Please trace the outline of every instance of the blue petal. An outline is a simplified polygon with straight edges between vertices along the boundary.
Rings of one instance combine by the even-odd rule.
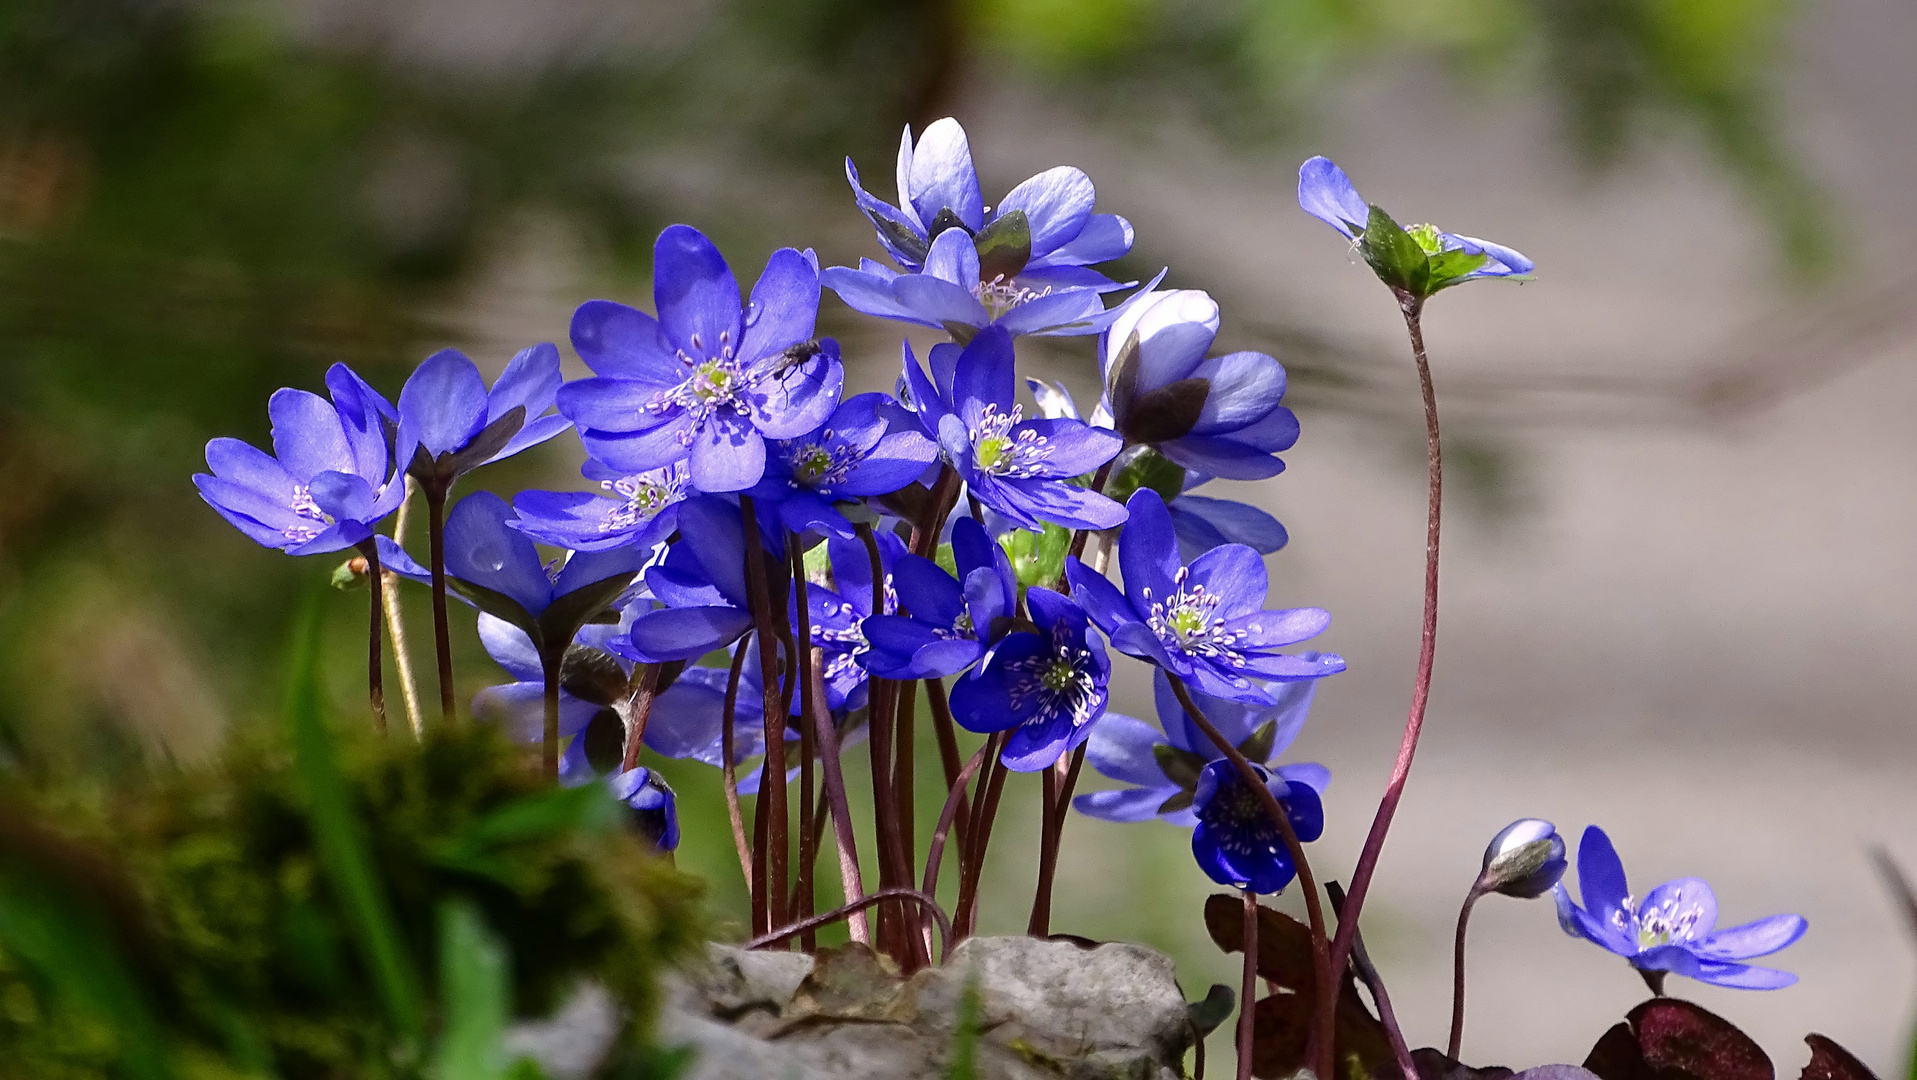
[[[639,662],[658,663],[694,659],[736,641],[752,624],[751,612],[733,607],[687,607],[663,609],[642,615],[635,620],[620,652]]]
[[[640,431],[618,432],[579,426],[579,435],[586,452],[595,460],[622,474],[642,473],[687,459],[694,431],[694,417],[687,411],[677,411],[655,426]]]
[[[1682,878],[1664,883],[1650,891],[1637,905],[1640,916],[1656,911],[1668,909],[1674,919],[1686,919],[1692,922],[1692,936],[1702,939],[1715,929],[1718,907],[1714,894],[1707,882],[1698,878]]]
[[[640,380],[656,390],[668,388],[680,382],[683,365],[675,355],[675,346],[667,341],[659,324],[653,317],[626,305],[606,300],[589,300],[576,309],[571,322],[570,339],[579,357],[597,375]]]
[[[1591,825],[1582,834],[1577,855],[1579,886],[1584,905],[1601,924],[1609,925],[1630,893],[1622,863],[1606,833],[1599,826]]]
[[[1274,358],[1261,353],[1246,351],[1208,359],[1197,366],[1191,376],[1209,380],[1210,388],[1192,433],[1199,435],[1225,434],[1263,419],[1278,407],[1287,387],[1286,372]]]
[[[690,450],[691,482],[701,492],[718,493],[742,491],[759,482],[765,471],[766,450],[763,438],[750,422],[731,413],[716,413],[698,430]]]
[[[1087,816],[1118,823],[1132,823],[1150,820],[1158,816],[1158,807],[1171,797],[1179,793],[1180,789],[1176,785],[1156,788],[1133,788],[1099,791],[1078,796],[1073,801],[1074,809]],[[1097,737],[1095,732],[1090,744],[1095,746]]]
[[[1015,210],[1024,212],[1029,222],[1032,256],[1040,257],[1077,238],[1090,220],[1095,198],[1095,187],[1083,171],[1069,166],[1059,166],[1036,175],[1019,184],[1001,200],[996,209],[996,215],[1001,217]]]
[[[1140,622],[1135,609],[1109,580],[1086,565],[1075,556],[1067,556],[1066,576],[1076,600],[1092,620],[1108,635],[1114,635],[1119,627]]]
[[[1061,480],[1002,480],[995,486],[1011,494],[1020,509],[1045,521],[1075,529],[1103,530],[1117,527],[1126,522],[1126,508],[1102,495]],[[995,504],[981,495],[982,501],[1003,511],[1004,506]]]
[[[1270,554],[1282,548],[1288,541],[1288,535],[1282,524],[1265,511],[1238,501],[1183,494],[1167,505],[1180,541],[1181,552],[1188,560],[1223,543],[1245,544],[1261,554]]]
[[[1186,468],[1233,480],[1255,480],[1268,478],[1283,471],[1284,464],[1269,453],[1228,437],[1212,437],[1189,435],[1156,446],[1165,457]]]
[[[269,399],[269,415],[272,421],[272,439],[279,462],[294,479],[305,482],[325,471],[354,471],[356,463],[353,445],[349,442],[336,407],[329,401],[309,392],[282,388]]]
[[[1092,733],[1088,741],[1087,760],[1101,774],[1121,782],[1148,787],[1161,787],[1169,783],[1154,754],[1153,747],[1166,741],[1152,726],[1129,716],[1109,712]]]
[[[846,305],[863,314],[912,322],[937,328],[943,324],[919,313],[895,295],[893,285],[899,275],[885,275],[843,267],[833,267],[822,271],[820,278],[822,286],[832,289]]]
[[[378,519],[373,516],[376,494],[363,478],[348,472],[323,472],[314,477],[309,488],[312,498],[321,511],[337,522],[351,521],[366,525]]]
[[[743,333],[736,355],[749,361],[770,356],[792,345],[812,339],[820,296],[819,273],[815,259],[792,248],[783,248],[774,252],[753,289]]]
[[[740,337],[741,302],[737,283],[720,252],[701,232],[687,225],[674,225],[663,231],[654,246],[654,305],[667,340],[700,359],[719,357],[729,347],[736,350]]]
[[[1692,948],[1701,959],[1721,961],[1739,961],[1775,953],[1796,942],[1807,931],[1808,923],[1801,915],[1780,914],[1712,933]]]
[[[985,225],[983,203],[978,179],[964,130],[955,119],[946,117],[925,128],[910,156],[909,199],[919,221],[928,227],[941,209],[951,209],[968,228],[976,232]],[[901,198],[908,197],[902,182]]]
[[[1020,709],[1011,708],[1006,664],[1010,661],[1028,658],[1046,652],[1046,642],[1036,633],[1016,633],[1007,636],[1000,645],[992,663],[979,670],[970,678],[958,680],[952,688],[950,702],[955,722],[969,731],[986,734],[1018,726],[1030,720],[1037,707],[1035,695],[1027,695]]]
[[[928,274],[901,275],[892,285],[892,292],[899,306],[909,313],[909,320],[940,329],[950,325],[965,325],[983,327],[990,323],[990,317],[977,298],[968,289]]]
[[[821,352],[794,369],[789,369],[760,383],[761,400],[752,422],[765,437],[784,439],[797,438],[817,429],[829,419],[839,405],[843,387],[844,374],[837,343],[830,338],[821,342]]]
[[[520,681],[538,683],[543,677],[541,660],[530,638],[525,631],[500,618],[482,612],[478,616],[477,630],[480,641],[490,657],[513,678]]]
[[[535,616],[545,610],[552,597],[552,584],[546,575],[539,553],[530,538],[506,525],[514,516],[508,504],[496,494],[481,491],[463,498],[449,513],[445,527],[445,561],[447,574],[502,594],[518,603],[529,614]]]
[[[1795,984],[1799,978],[1794,974],[1760,966],[1699,960],[1695,971],[1686,974],[1701,982],[1726,988],[1760,990],[1782,989]]]
[[[1243,545],[1227,544],[1209,551],[1190,564],[1187,588],[1199,587],[1219,601],[1213,617],[1229,622],[1262,610],[1268,590],[1267,572],[1262,557],[1252,549]],[[1247,627],[1260,635],[1251,644],[1265,644],[1280,620],[1298,621],[1296,616],[1275,614],[1258,619],[1255,625]],[[1306,637],[1321,631],[1329,619],[1328,614],[1316,626]],[[1275,643],[1285,645],[1302,639],[1296,636]]]
[[[472,361],[456,350],[446,349],[433,354],[416,369],[402,388],[398,405],[400,416],[398,449],[402,466],[410,463],[413,447],[423,445],[432,457],[461,450],[484,425],[489,397],[482,376]]]
[[[508,364],[490,391],[486,422],[491,423],[515,408],[524,408],[522,424],[530,424],[553,406],[556,394],[563,381],[560,369],[560,359],[557,348],[548,342],[521,350]]]
[[[1015,427],[1011,434],[1015,437],[1029,431],[1045,443],[1050,451],[1039,464],[1039,476],[1057,479],[1071,478],[1090,473],[1113,458],[1125,445],[1123,437],[1108,429],[1091,427],[1075,419],[1035,419],[1025,421]]]
[[[1098,290],[1083,288],[1067,288],[1034,298],[1018,304],[998,318],[995,324],[1013,334],[1049,336],[1082,336],[1100,332],[1106,312]]]
[[[970,293],[980,280],[980,268],[975,242],[963,229],[949,228],[934,238],[925,261],[923,275],[954,285]]]
[[[1145,590],[1162,601],[1175,592],[1174,579],[1181,567],[1170,516],[1161,497],[1149,488],[1140,488],[1129,499],[1126,505],[1128,516],[1119,544],[1119,562],[1127,596],[1134,611],[1147,611],[1151,605]]]
[[[1091,216],[1075,238],[1044,256],[1044,263],[1060,265],[1088,265],[1107,261],[1121,257],[1131,249],[1135,231],[1126,219],[1112,214],[1096,214]]]
[[[1329,160],[1321,156],[1314,156],[1301,165],[1299,176],[1298,199],[1302,209],[1337,229],[1348,237],[1355,237],[1362,232],[1369,219],[1369,207],[1358,194],[1346,174]]]

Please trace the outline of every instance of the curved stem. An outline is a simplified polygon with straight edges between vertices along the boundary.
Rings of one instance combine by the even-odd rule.
[[[383,689],[382,654],[382,619],[384,612],[384,579],[376,539],[371,538],[357,546],[367,561],[370,593],[369,657],[368,678],[369,698],[376,730],[383,736],[388,730],[388,720]]]
[[[935,896],[942,855],[948,835],[956,823],[962,822],[966,812],[965,788],[986,758],[990,745],[980,748],[958,771],[950,786],[949,793],[940,815],[929,846],[922,887],[922,892]],[[961,829],[960,850],[964,850],[964,835]]]
[[[1399,297],[1421,386],[1426,424],[1428,467],[1427,541],[1421,645],[1412,701],[1398,755],[1351,879],[1346,917],[1342,917],[1330,951],[1333,968],[1341,971],[1349,956],[1363,904],[1388,831],[1405,786],[1423,724],[1434,665],[1438,609],[1439,554],[1442,490],[1442,457],[1437,402],[1421,328],[1422,301],[1406,294]],[[1335,1003],[1320,1001],[1314,1026],[1320,1039],[1331,1039],[1335,1026]]]
[[[435,483],[424,486],[429,513],[429,553],[437,667],[443,723],[449,726],[455,722],[454,689],[445,575],[445,504],[447,493]]]
[[[750,895],[757,895],[753,854],[746,838],[737,780],[735,723],[737,698],[745,661],[750,651],[750,630],[735,647],[722,707],[722,781],[732,834],[740,862],[743,877]]]
[[[1280,834],[1295,865],[1308,916],[1318,1008],[1322,1010],[1326,1001],[1335,1008],[1337,980],[1334,973],[1343,969],[1332,965],[1329,958],[1324,917],[1318,887],[1303,848],[1283,807],[1258,775],[1245,755],[1230,743],[1198,707],[1183,682],[1176,676],[1166,671],[1167,678],[1186,713],[1221,753],[1231,762],[1243,782],[1249,786],[1261,803]],[[1313,1071],[1317,1076],[1328,1077],[1334,1060],[1333,1033],[1315,1033],[1308,1043]]]
[[[882,889],[830,911],[792,924],[745,942],[740,948],[751,950],[779,943],[791,937],[853,915],[877,903],[894,900],[911,900],[932,913],[940,930],[942,955],[950,950],[952,923],[933,898],[918,890],[908,887],[892,887]]]
[[[1001,757],[1009,735],[1009,729],[992,735],[987,741],[988,767],[983,789],[974,808],[975,817],[971,827],[972,842],[967,852],[961,878],[955,922],[960,939],[970,935],[976,925],[977,899],[992,830],[1008,770]]]
[[[1419,1072],[1406,1043],[1383,981],[1369,957],[1361,933],[1354,937],[1351,965],[1369,989],[1378,1012],[1378,1017],[1405,1080],[1421,1080]],[[1346,897],[1343,890],[1336,881],[1329,881],[1325,888],[1334,912],[1341,916]]]
[[[1464,1021],[1466,937],[1469,917],[1476,902],[1484,893],[1481,882],[1474,884],[1461,907],[1456,928],[1454,944],[1454,972],[1451,1022],[1447,1047],[1447,1056],[1454,1061],[1459,1060]]]
[[[957,803],[956,816],[953,821],[960,850],[964,850],[969,834],[970,803],[964,785],[959,779],[961,771],[955,724],[944,684],[941,679],[926,679],[925,684],[932,714],[947,791],[956,790]]]
[[[1243,905],[1242,932],[1243,962],[1237,1032],[1237,1080],[1251,1080],[1253,1063],[1256,983],[1258,962],[1258,936],[1259,922],[1257,894],[1246,888],[1242,891]]]

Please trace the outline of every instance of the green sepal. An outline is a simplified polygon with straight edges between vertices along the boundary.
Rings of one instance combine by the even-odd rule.
[[[1428,261],[1429,267],[1429,291],[1433,293],[1462,282],[1472,273],[1490,261],[1489,256],[1483,253],[1472,254],[1462,249],[1455,249],[1430,256]]]
[[[1370,208],[1370,218],[1357,244],[1359,252],[1382,282],[1394,289],[1421,298],[1429,295],[1430,273],[1429,257],[1421,245],[1381,208],[1373,204]]]
[[[1276,720],[1271,720],[1263,724],[1238,745],[1237,749],[1249,760],[1256,763],[1263,763],[1270,758],[1275,740],[1276,728]]]
[[[1153,747],[1154,758],[1168,779],[1187,791],[1193,790],[1209,761],[1201,755],[1164,743],[1155,743]]]
[[[981,282],[990,282],[1002,279],[1008,282],[1024,269],[1031,256],[1031,232],[1027,215],[1021,210],[1014,210],[997,218],[974,236]]]
[[[329,584],[334,590],[349,591],[362,587],[366,583],[367,575],[363,569],[356,570],[353,565],[355,559],[347,559],[337,566],[330,575]]]
[[[948,542],[939,545],[934,554],[934,560],[937,565],[955,578],[959,577],[953,545]]]
[[[999,541],[1006,551],[1020,585],[1026,587],[1034,585],[1053,586],[1063,574],[1064,562],[1071,543],[1071,530],[1046,522],[1041,532],[1020,529],[1011,531]]]
[[[1195,804],[1195,792],[1188,790],[1182,790],[1166,798],[1155,811],[1159,814],[1169,814],[1189,809]]]
[[[1140,488],[1154,489],[1168,504],[1182,493],[1186,478],[1186,470],[1151,447],[1141,446],[1126,450],[1102,493],[1123,505]]]
[[[877,214],[868,212],[867,216],[881,235],[895,248],[922,264],[929,250],[928,242],[922,239],[903,224]]]

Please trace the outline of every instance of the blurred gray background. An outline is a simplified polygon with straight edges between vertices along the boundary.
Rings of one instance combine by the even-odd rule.
[[[1454,913],[1493,831],[1519,815],[1608,829],[1638,891],[1678,875],[1710,879],[1727,922],[1800,911],[1812,930],[1776,962],[1803,982],[1768,995],[1671,984],[1754,1034],[1786,1072],[1800,1067],[1805,1031],[1828,1033],[1888,1077],[1906,1068],[1917,953],[1868,855],[1878,845],[1917,868],[1917,663],[1917,424],[1917,268],[1917,7],[1893,0],[1255,0],[1226,5],[1124,0],[902,4],[436,0],[401,7],[337,0],[266,6],[19,0],[0,45],[0,370],[8,379],[0,509],[1,765],[53,775],[109,775],[158,753],[191,759],[274,702],[278,644],[298,581],[326,570],[251,547],[193,500],[185,479],[211,434],[265,438],[264,396],[345,358],[390,392],[431,348],[458,344],[494,371],[525,343],[563,339],[572,307],[593,295],[649,305],[649,240],[670,220],[709,230],[748,281],[774,246],[814,246],[829,264],[879,252],[838,171],[849,152],[884,196],[899,125],[955,114],[968,128],[989,198],[1054,163],[1080,165],[1140,238],[1125,272],[1212,291],[1225,310],[1220,347],[1265,349],[1287,363],[1305,432],[1281,477],[1224,491],[1278,514],[1293,542],[1270,560],[1276,603],[1328,607],[1348,672],[1326,682],[1293,756],[1332,767],[1327,836],[1311,850],[1320,877],[1346,879],[1399,740],[1417,648],[1424,478],[1416,386],[1392,300],[1333,233],[1295,208],[1296,162],[1325,152],[1399,218],[1497,239],[1537,259],[1536,283],[1472,285],[1435,300],[1426,323],[1450,454],[1439,666],[1425,740],[1366,914],[1367,936],[1414,1046],[1443,1040]],[[1493,900],[1478,909],[1465,1058],[1514,1065],[1574,1060],[1644,992],[1622,961],[1559,933],[1548,904]],[[1210,891],[1178,829],[1071,820],[1054,928],[1169,950],[1193,996],[1236,971],[1207,941],[1198,912]],[[996,840],[984,930],[1022,930],[1035,851],[1036,792],[1014,782]],[[685,865],[712,876],[715,911],[736,918],[744,906],[709,776],[684,771]],[[826,298],[822,327],[844,341],[856,389],[890,388],[901,333]],[[1025,363],[1091,395],[1096,364],[1084,340],[1030,348]],[[571,443],[485,478],[503,489],[574,484]],[[352,702],[358,601],[340,601],[335,686]],[[1147,670],[1121,663],[1119,710],[1149,716]],[[464,627],[462,682],[496,679]]]

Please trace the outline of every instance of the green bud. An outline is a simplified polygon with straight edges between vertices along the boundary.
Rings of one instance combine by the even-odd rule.
[[[369,565],[364,556],[354,556],[339,564],[332,573],[329,582],[332,588],[343,591],[353,590],[364,586],[368,575]]]
[[[1134,446],[1122,452],[1113,474],[1107,483],[1104,494],[1123,505],[1140,488],[1149,488],[1156,491],[1168,504],[1182,493],[1187,470],[1163,456],[1158,450],[1148,446]]]

